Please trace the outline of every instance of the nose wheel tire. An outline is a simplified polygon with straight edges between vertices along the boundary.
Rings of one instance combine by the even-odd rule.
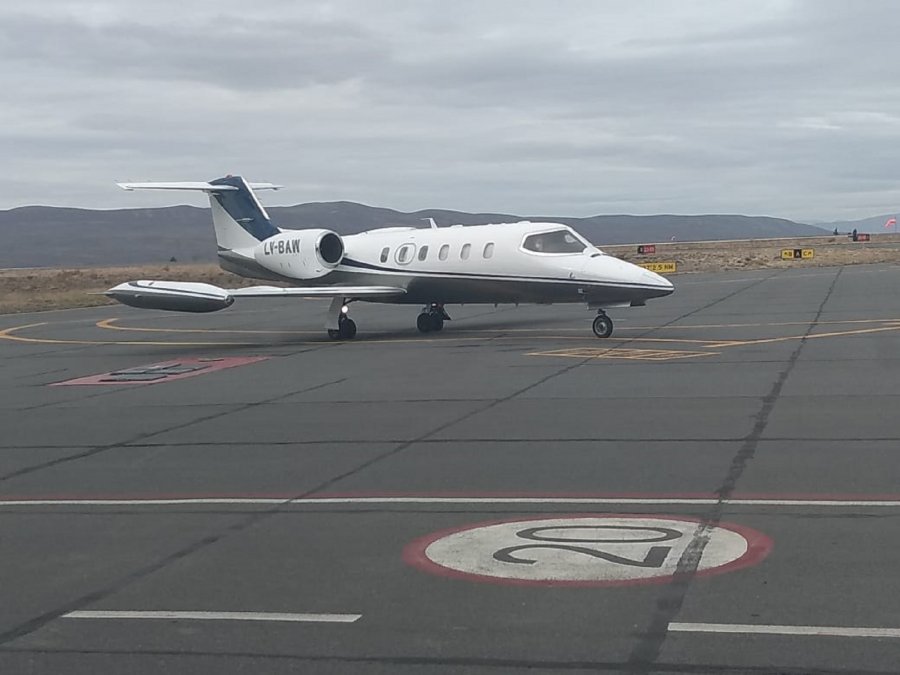
[[[606,314],[598,314],[595,318],[592,325],[592,329],[595,335],[599,338],[606,338],[610,337],[613,331],[613,322]]]
[[[339,329],[328,329],[328,336],[332,339],[348,340],[354,338],[357,333],[357,327],[355,323],[352,319],[346,317],[342,317],[339,322]]]
[[[443,317],[435,313],[427,313],[423,312],[418,315],[417,320],[417,327],[420,332],[424,333],[441,331],[444,326],[444,321]]]
[[[349,318],[345,318],[340,324],[339,331],[341,339],[353,339],[357,333],[357,327],[354,321]]]

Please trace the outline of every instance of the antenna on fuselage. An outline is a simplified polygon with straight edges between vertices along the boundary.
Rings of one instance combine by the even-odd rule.
[[[437,229],[438,227],[433,217],[428,217],[426,218],[422,218],[422,220],[424,220],[429,221],[431,229]]]

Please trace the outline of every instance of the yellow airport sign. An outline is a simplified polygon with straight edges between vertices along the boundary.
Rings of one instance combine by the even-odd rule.
[[[804,249],[797,248],[793,249],[781,249],[781,260],[810,259],[814,258],[814,249]]]
[[[677,263],[673,261],[671,262],[656,262],[638,263],[640,267],[642,267],[650,271],[658,273],[675,273],[677,270]]]

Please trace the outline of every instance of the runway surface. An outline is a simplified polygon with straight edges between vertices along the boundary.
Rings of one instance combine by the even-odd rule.
[[[414,328],[416,308],[353,304],[359,337],[343,344],[323,337],[324,302],[247,301],[216,315],[179,315],[110,307],[0,317],[0,673],[294,673],[592,672],[665,673],[896,673],[900,667],[900,266],[881,266],[753,271],[676,277],[676,294],[639,309],[611,311],[617,332],[605,342],[590,334],[591,313],[578,306],[449,308],[453,319],[440,334],[419,335]]]

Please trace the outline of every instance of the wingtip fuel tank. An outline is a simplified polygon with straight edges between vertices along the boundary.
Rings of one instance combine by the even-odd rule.
[[[213,285],[204,283],[141,280],[123,283],[108,290],[103,294],[123,304],[139,308],[201,313],[216,311],[229,307],[235,300],[227,290]]]

